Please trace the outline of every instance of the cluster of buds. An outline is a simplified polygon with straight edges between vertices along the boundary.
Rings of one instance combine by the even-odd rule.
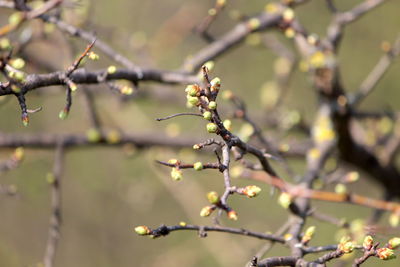
[[[215,100],[219,92],[221,85],[221,79],[217,77],[211,80],[208,79],[209,67],[206,65],[214,65],[210,63],[208,63],[202,66],[202,73],[205,78],[206,82],[206,88],[203,88],[196,84],[192,84],[188,85],[185,89],[187,101],[186,105],[190,108],[193,107],[198,107],[203,116],[204,120],[210,121],[206,126],[207,132],[212,133],[218,133],[218,126],[215,120],[216,118],[212,116],[216,115],[217,103]],[[227,120],[226,125],[229,126],[224,128],[230,128],[231,122]],[[194,149],[198,149],[200,147],[195,145]]]
[[[400,244],[400,238],[398,237],[394,237],[389,240],[386,246],[387,247],[380,248],[376,250],[376,256],[383,260],[388,260],[396,258],[396,256],[394,253],[393,249],[399,248]],[[368,251],[374,248],[373,239],[371,236],[366,236],[363,243],[363,248],[367,251]]]
[[[338,250],[345,254],[347,254],[353,252],[355,246],[353,241],[347,236],[343,237],[342,238],[338,246]]]
[[[198,106],[200,103],[200,99],[199,99],[201,92],[201,88],[196,84],[190,84],[192,85],[188,85],[185,89],[186,94],[187,92],[187,106],[190,107]]]
[[[307,228],[302,238],[301,243],[306,244],[311,240],[315,233],[316,228],[315,226],[311,226]]]
[[[183,175],[181,170],[179,168],[175,167],[173,167],[170,174],[172,179],[175,181],[179,181],[183,179]]]
[[[242,191],[243,194],[250,198],[256,197],[261,191],[261,188],[257,186],[253,185],[248,185],[250,186],[246,186]]]

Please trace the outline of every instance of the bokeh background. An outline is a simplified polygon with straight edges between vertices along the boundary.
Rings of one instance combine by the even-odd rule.
[[[137,266],[244,266],[265,242],[259,240],[213,232],[206,238],[198,238],[196,232],[176,232],[166,237],[154,240],[136,235],[132,229],[137,225],[158,226],[162,224],[176,224],[182,221],[195,224],[212,224],[211,218],[202,218],[198,215],[201,208],[207,204],[205,193],[212,190],[223,192],[222,176],[214,171],[184,171],[184,180],[178,183],[171,180],[168,169],[155,165],[154,159],[181,158],[188,162],[197,161],[215,161],[211,153],[194,153],[190,148],[179,150],[155,148],[140,150],[130,147],[99,147],[67,149],[62,181],[63,219],[60,247],[57,253],[56,266],[114,267]],[[207,13],[215,1],[151,0],[144,1],[130,0],[83,0],[77,6],[64,8],[63,17],[70,23],[96,32],[97,36],[141,66],[165,69],[178,69],[185,58],[207,44],[191,31]],[[47,149],[26,149],[25,159],[19,168],[0,175],[0,183],[17,185],[18,197],[0,196],[0,267],[34,266],[42,260],[47,236],[50,208],[49,186],[45,176],[52,168],[54,151]],[[96,96],[96,106],[104,129],[114,129],[128,133],[147,133],[175,137],[193,135],[207,139],[203,121],[183,117],[164,122],[156,122],[155,118],[187,110],[185,104],[184,86],[169,86],[149,83],[140,85],[141,93],[125,102],[104,86],[87,86]],[[400,1],[388,1],[385,5],[374,10],[346,29],[339,57],[344,84],[349,91],[355,91],[382,54],[380,47],[383,40],[392,41],[399,33]],[[2,97],[0,107],[0,132],[22,134],[45,133],[84,133],[91,127],[80,91],[75,95],[72,110],[67,121],[59,120],[58,113],[64,105],[64,89],[52,87],[38,90],[27,95],[28,107],[43,107],[43,111],[32,115],[29,127],[23,127],[20,121],[20,110],[15,98],[10,96]],[[213,73],[222,79],[224,89],[229,89],[247,102],[250,115],[260,118],[265,115],[265,108],[260,100],[263,84],[274,79],[274,62],[277,56],[257,42],[257,35],[218,59]],[[16,39],[22,33],[46,34],[46,38],[32,42],[24,51],[30,72],[46,72],[29,63],[29,56],[55,69],[65,69],[86,45],[83,41],[66,36],[36,20],[11,37]],[[230,198],[231,204],[239,214],[238,222],[223,221],[227,225],[261,231],[274,231],[286,221],[286,211],[276,204],[276,195],[269,195],[269,186],[258,184],[264,190],[261,196],[251,200],[236,196]],[[363,110],[395,110],[400,108],[398,85],[399,64],[393,65],[374,91],[362,105]],[[297,110],[308,122],[312,120],[317,99],[305,73],[296,71],[284,103],[287,110]],[[262,10],[269,1],[253,0],[230,0],[227,7],[211,28],[211,33],[216,37],[228,30],[236,23],[230,16],[235,12],[252,15]],[[323,1],[314,0],[296,9],[296,14],[308,30],[323,36],[331,16]],[[314,203],[320,210],[351,221],[368,216],[371,211],[365,208],[340,204]],[[308,225],[318,225],[317,234],[311,245],[334,243],[338,228],[309,219]],[[367,173],[351,189],[368,196],[379,197],[382,189],[368,180]],[[85,64],[90,70],[109,66],[112,62],[100,53],[100,61]],[[296,159],[289,162],[300,176],[304,171],[304,159]],[[350,0],[337,0],[337,5],[343,11],[362,1]],[[289,251],[277,245],[268,255],[285,255]],[[230,104],[220,102],[227,118],[233,113]],[[10,12],[0,9],[0,23],[5,24]],[[0,149],[0,158],[5,159],[12,153],[12,149]],[[394,233],[378,233],[378,239],[385,240]],[[373,258],[364,266],[375,266],[382,263]],[[276,32],[277,36],[290,48],[292,43]],[[400,260],[393,260],[384,266],[399,266]],[[238,185],[248,185],[247,181],[238,179],[233,182]],[[234,130],[240,129],[240,121],[234,121]]]

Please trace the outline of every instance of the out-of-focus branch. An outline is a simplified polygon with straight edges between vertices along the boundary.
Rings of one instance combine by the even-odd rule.
[[[180,72],[153,70],[143,70],[142,76],[138,76],[137,72],[129,69],[119,69],[114,72],[116,73],[107,74],[107,70],[94,71],[90,71],[83,69],[78,69],[71,74],[69,78],[73,82],[77,84],[98,84],[104,81],[125,79],[133,82],[144,81],[153,81],[168,84],[180,84],[184,83],[197,82],[198,78],[195,76]],[[51,72],[53,73],[41,74],[34,74],[28,75],[25,82],[21,86],[21,90],[25,93],[38,88],[57,85],[63,85],[65,72]],[[15,94],[10,86],[0,89],[0,96],[2,95]]]
[[[385,0],[365,0],[364,2],[358,5],[349,11],[337,13],[336,12],[333,20],[329,26],[327,30],[327,39],[333,46],[336,49],[338,45],[343,34],[344,27],[349,24],[357,20],[367,13],[371,10],[375,8],[385,2]]]
[[[226,0],[216,0],[215,6],[208,11],[208,16],[204,18],[200,24],[194,29],[194,31],[201,35],[206,41],[210,42],[214,41],[214,39],[208,32],[208,30],[210,26],[215,20],[222,11],[224,8],[226,4]]]
[[[31,18],[39,18],[46,22],[54,24],[62,31],[67,33],[73,36],[79,37],[87,42],[92,42],[96,37],[93,33],[84,30],[67,23],[56,16],[45,14],[47,11],[56,6],[62,2],[62,0],[55,0],[47,2],[43,7],[37,10],[33,10],[24,2],[20,4],[21,6],[19,7],[13,3],[8,3],[4,1],[0,2],[0,6],[10,8],[17,8],[26,12],[29,14],[32,12],[35,16],[31,16]],[[119,63],[123,66],[136,72],[139,77],[143,76],[141,68],[137,66],[124,56],[116,51],[110,46],[106,43],[98,39],[96,43],[96,47],[100,50],[106,55],[113,60]]]
[[[60,229],[62,221],[61,202],[61,182],[63,163],[64,149],[63,140],[59,139],[57,142],[54,161],[53,172],[48,181],[51,185],[51,208],[52,210],[50,220],[50,224],[46,249],[43,262],[45,267],[50,267],[54,266],[55,258],[58,245],[60,238]]]
[[[0,147],[17,147],[21,146],[26,147],[47,149],[56,147],[59,139],[63,139],[64,141],[63,145],[66,147],[76,147],[95,146],[104,145],[117,146],[125,144],[132,144],[140,148],[150,147],[150,146],[173,147],[177,148],[186,147],[192,147],[196,141],[201,141],[192,137],[170,138],[160,135],[155,135],[153,132],[148,134],[123,134],[116,140],[109,140],[106,134],[100,134],[96,140],[92,141],[90,139],[86,134],[45,134],[27,135],[5,134],[0,134]]]
[[[281,12],[272,13],[268,13],[264,12],[259,15],[252,18],[244,22],[239,23],[231,30],[212,43],[202,49],[185,61],[183,68],[188,71],[193,71],[199,69],[204,63],[221,55],[230,49],[244,40],[246,36],[253,32],[258,31],[262,31],[277,25],[281,18]]]
[[[363,82],[353,98],[350,98],[352,106],[356,106],[371,93],[378,83],[383,77],[391,65],[394,60],[400,53],[400,34],[395,41],[390,49],[381,57],[376,65]]]

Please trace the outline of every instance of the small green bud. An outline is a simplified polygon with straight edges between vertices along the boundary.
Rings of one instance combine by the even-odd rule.
[[[106,138],[107,143],[111,144],[115,144],[120,142],[121,140],[121,134],[116,130],[112,130],[107,133]]]
[[[214,61],[207,61],[203,66],[207,68],[208,71],[212,71],[214,67],[215,64]]]
[[[187,92],[189,96],[196,97],[200,90],[200,87],[197,85],[190,85],[186,88],[188,88],[188,92]]]
[[[114,74],[117,70],[116,66],[112,65],[107,68],[107,73],[110,74]]]
[[[214,92],[218,92],[218,91],[220,88],[221,83],[220,78],[217,77],[215,78],[210,82],[211,86],[211,91]]]
[[[211,110],[215,110],[217,107],[217,103],[214,101],[210,101],[208,105],[208,108]]]
[[[200,212],[200,216],[203,217],[207,217],[213,212],[213,208],[209,206],[206,206],[202,208]]]
[[[198,92],[196,91],[200,91],[200,87],[196,84],[192,84],[188,85],[185,89],[185,91],[188,95],[189,93],[189,92],[194,90],[194,91]]]
[[[21,88],[14,84],[11,85],[11,90],[15,93],[20,93],[21,92]]]
[[[11,44],[9,40],[10,39],[5,38],[1,38],[0,41],[0,50],[10,50],[11,48]]]
[[[363,245],[364,249],[369,250],[372,248],[373,244],[373,240],[372,236],[369,235],[365,237],[363,243]]]
[[[188,103],[189,103],[194,106],[198,105],[199,103],[199,99],[200,98],[196,97],[189,96],[187,99]]]
[[[392,213],[389,217],[389,224],[393,227],[397,227],[399,224],[400,220],[400,216],[399,212],[396,212]]]
[[[208,201],[212,204],[217,204],[220,200],[218,193],[214,191],[210,191],[212,192],[207,193],[207,197]]]
[[[389,248],[394,249],[398,248],[400,245],[400,239],[399,237],[395,237],[393,238],[388,241],[389,247]]]
[[[196,88],[195,90],[194,88],[190,90],[188,94],[193,97],[197,96],[197,93]]]
[[[345,194],[347,191],[347,189],[345,185],[340,183],[336,185],[335,188],[335,192],[338,194]]]
[[[98,55],[95,53],[91,51],[91,53],[90,51],[87,55],[89,59],[94,60],[94,61],[99,59],[99,55]]]
[[[203,118],[207,120],[211,120],[212,116],[212,113],[209,111],[205,111],[203,114]]]
[[[211,133],[216,133],[218,128],[216,124],[214,123],[208,123],[206,127],[208,132]]]
[[[24,82],[25,80],[25,74],[22,72],[15,72],[15,79],[20,82]]]
[[[10,63],[11,66],[16,69],[21,69],[25,66],[25,62],[24,60],[20,58],[18,58],[11,60]]]
[[[217,0],[216,3],[217,5],[221,6],[225,6],[226,2],[226,0]]]
[[[197,144],[193,145],[193,147],[194,150],[199,150],[200,148],[201,147]]]
[[[354,243],[352,242],[348,242],[344,243],[341,247],[341,250],[345,253],[347,254],[353,252],[354,248]]]
[[[228,212],[228,218],[232,220],[236,221],[238,220],[238,216],[237,213],[233,210],[232,210]]]
[[[309,226],[305,232],[305,235],[309,236],[313,236],[315,232],[316,228],[315,226],[310,226],[310,228]]]
[[[53,184],[55,181],[55,177],[53,173],[51,172],[50,172],[46,174],[46,180],[48,184]]]
[[[78,89],[77,84],[73,83],[75,82],[70,82],[69,84],[69,88],[70,88],[72,92],[74,92]]]
[[[183,179],[183,176],[181,170],[180,170],[176,168],[172,168],[171,173],[170,172],[171,178],[175,181],[179,181]]]
[[[23,147],[19,147],[17,148],[16,148],[13,154],[13,158],[18,161],[21,161],[24,157],[24,149]]]
[[[280,194],[278,201],[279,204],[286,209],[289,207],[292,201],[292,198],[290,194],[285,192],[284,192]]]
[[[197,171],[199,171],[203,169],[204,167],[202,163],[203,162],[196,162],[195,164],[194,162],[193,168]]]
[[[25,115],[25,113],[22,117],[22,122],[25,127],[27,127],[29,123],[29,119],[28,115]]]
[[[344,181],[349,183],[356,182],[359,178],[360,176],[358,172],[354,171],[353,172],[349,172],[344,178]]]
[[[354,249],[354,244],[351,240],[349,236],[345,236],[343,237],[342,237],[338,246],[338,249],[344,253],[346,254],[351,253]]]
[[[377,250],[377,254],[380,259],[384,260],[388,260],[396,258],[396,255],[395,255],[393,250],[389,248],[380,248],[378,249]]]
[[[307,228],[305,232],[303,237],[302,238],[302,243],[304,243],[305,244],[309,242],[313,236],[315,232],[316,228],[315,226],[311,226]]]
[[[136,226],[138,227],[134,227],[136,228],[134,229],[137,234],[142,235],[147,235],[151,233],[151,230],[146,226]]]
[[[86,135],[89,142],[94,143],[99,142],[101,139],[101,134],[97,129],[93,128],[92,128],[90,129],[86,132]]]
[[[229,119],[223,121],[223,123],[224,127],[229,131],[230,131],[232,127],[232,123],[231,120],[227,120]]]
[[[123,88],[120,89],[120,93],[124,95],[131,95],[133,92],[133,88],[129,86],[125,86],[127,85],[121,87]]]
[[[249,185],[251,186],[246,186],[243,191],[243,192],[247,197],[251,198],[256,196],[261,192],[261,188],[257,186],[253,185]]]
[[[22,21],[24,17],[23,13],[21,12],[14,12],[14,13],[10,15],[8,20],[10,25],[14,27],[18,26]]]
[[[255,18],[251,18],[251,19],[247,21],[247,25],[250,30],[252,31],[256,30],[260,27],[261,23],[259,19]]]
[[[293,9],[289,8],[288,8],[283,12],[282,16],[284,20],[284,21],[289,22],[290,22],[294,19],[295,15]]]
[[[59,112],[59,118],[63,120],[65,120],[68,116],[69,113],[67,109],[64,108],[64,109]]]
[[[179,163],[179,161],[177,159],[173,158],[171,159],[170,160],[169,158],[168,163],[171,164],[175,165]]]
[[[187,85],[185,89],[185,91],[188,95],[189,92],[192,88],[193,87],[196,85]]]

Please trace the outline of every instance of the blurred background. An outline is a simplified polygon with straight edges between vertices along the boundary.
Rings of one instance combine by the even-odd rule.
[[[190,148],[178,150],[162,148],[139,150],[132,146],[100,146],[67,149],[62,180],[63,220],[60,245],[56,258],[56,267],[77,266],[91,267],[124,266],[243,266],[266,242],[246,237],[210,232],[207,238],[199,238],[196,232],[175,232],[168,236],[154,240],[136,235],[133,230],[138,224],[156,228],[161,224],[174,225],[182,221],[192,224],[212,224],[211,218],[200,218],[199,213],[201,208],[207,204],[206,193],[212,190],[223,193],[223,178],[217,171],[184,171],[184,180],[176,183],[170,178],[169,169],[155,164],[154,159],[166,161],[170,158],[179,158],[186,162],[215,162],[214,153],[196,153]],[[145,1],[129,0],[83,0],[63,8],[62,17],[71,24],[95,32],[97,36],[139,65],[147,68],[178,69],[186,58],[206,45],[206,41],[192,32],[215,2],[210,0],[149,0]],[[0,195],[0,267],[34,266],[42,260],[47,238],[50,210],[50,189],[45,176],[53,169],[54,149],[26,149],[24,161],[16,170],[0,174],[0,184],[15,184],[19,194],[14,197]],[[123,100],[104,86],[86,86],[95,96],[95,104],[104,129],[127,133],[148,134],[175,137],[195,135],[205,140],[210,137],[204,129],[205,122],[188,117],[179,117],[173,120],[158,122],[154,119],[186,110],[184,86],[170,86],[153,83],[139,84],[140,92],[131,98]],[[223,90],[228,89],[247,102],[249,114],[263,124],[262,118],[270,111],[264,95],[269,92],[268,83],[274,80],[277,56],[263,45],[259,34],[254,34],[244,43],[216,60],[213,75],[221,78]],[[381,41],[392,42],[400,32],[400,1],[388,1],[347,28],[339,53],[339,62],[345,87],[354,92],[382,55]],[[74,102],[68,120],[58,119],[58,112],[64,107],[65,91],[61,87],[40,89],[26,95],[29,108],[43,107],[42,111],[31,115],[30,127],[23,127],[20,120],[20,109],[14,96],[0,97],[0,133],[30,134],[43,133],[86,133],[91,127],[80,89],[74,96]],[[88,43],[65,35],[55,28],[37,20],[24,26],[9,37],[14,41],[24,34],[45,35],[26,47],[23,56],[27,63],[26,71],[33,73],[46,73],[45,66],[59,70],[67,68]],[[269,194],[269,186],[255,183],[263,189],[263,193],[253,200],[234,195],[229,202],[239,215],[239,220],[234,222],[223,219],[223,224],[263,232],[276,230],[287,220],[287,212],[275,203],[278,196]],[[296,69],[283,103],[282,114],[298,114],[307,122],[312,121],[317,100],[308,80],[307,74]],[[394,64],[361,107],[365,111],[396,110],[400,108],[398,82],[399,64]],[[268,1],[254,0],[228,0],[226,8],[211,27],[210,33],[217,38],[235,25],[238,14],[253,15],[263,10]],[[314,0],[296,9],[296,15],[309,31],[324,37],[331,15],[324,2]],[[351,222],[369,216],[370,209],[342,204],[314,202],[320,210]],[[310,219],[307,225],[317,225],[317,233],[310,245],[334,244],[339,231],[336,227]],[[362,173],[361,179],[350,188],[363,195],[379,197],[382,191]],[[85,68],[93,70],[106,67],[114,63],[95,49],[100,55],[100,61],[86,63]],[[298,175],[304,174],[304,158],[288,161]],[[339,10],[346,10],[363,1],[349,0],[336,0]],[[283,139],[291,137],[284,130],[276,131],[264,127],[265,133]],[[222,117],[229,118],[233,110],[231,104],[221,101]],[[285,255],[289,252],[278,244],[267,255]],[[1,26],[6,23],[11,12],[6,9],[0,9]],[[274,31],[275,36],[292,50],[292,41]],[[394,234],[383,231],[377,233],[377,239],[384,241]],[[233,132],[240,132],[244,124],[233,119]],[[1,148],[0,159],[7,159],[13,150]],[[235,179],[234,183],[239,186],[249,185],[248,181]],[[365,266],[375,266],[382,263],[372,258]],[[399,266],[399,259],[385,263],[385,266]],[[42,61],[42,66],[34,65],[33,60]],[[387,225],[385,218],[381,224]]]

